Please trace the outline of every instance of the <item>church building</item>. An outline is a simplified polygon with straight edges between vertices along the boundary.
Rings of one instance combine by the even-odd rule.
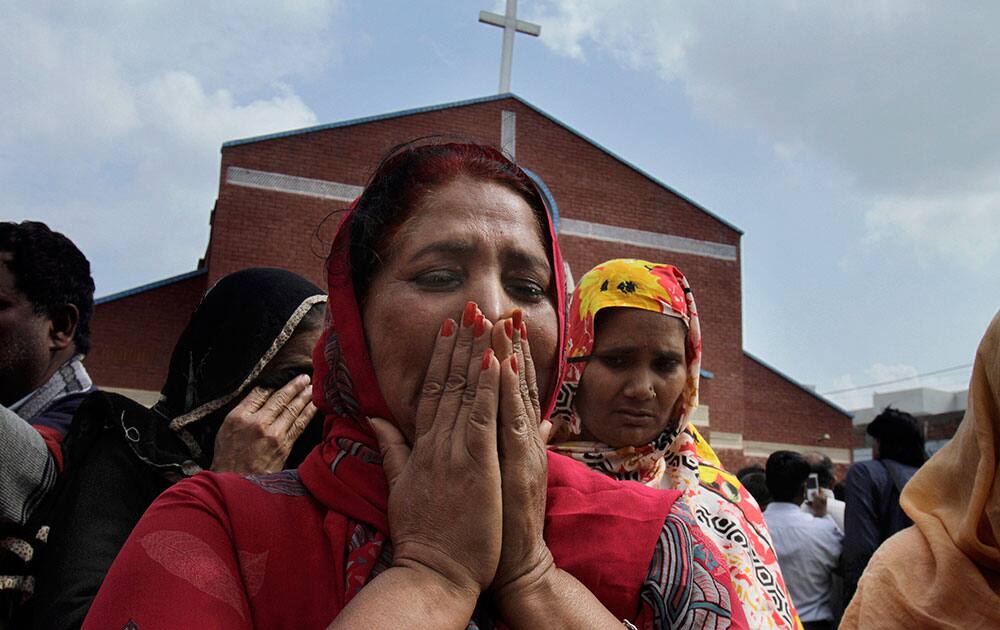
[[[741,230],[520,97],[506,94],[387,114],[227,142],[222,148],[218,197],[210,217],[211,234],[205,255],[191,272],[99,299],[93,319],[93,348],[86,365],[98,386],[124,392],[150,405],[164,381],[172,347],[204,292],[224,275],[249,266],[270,266],[291,269],[325,288],[324,259],[342,210],[356,197],[380,158],[393,146],[422,136],[443,135],[498,145],[541,182],[557,209],[560,246],[575,278],[609,258],[632,257],[677,265],[689,278],[698,303],[704,340],[701,406],[696,422],[730,470],[763,460],[776,449],[817,450],[828,454],[841,471],[851,461],[852,431],[851,415],[742,348]]]

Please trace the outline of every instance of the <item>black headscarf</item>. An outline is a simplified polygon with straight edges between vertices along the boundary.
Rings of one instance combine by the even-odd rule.
[[[191,452],[191,456],[202,468],[210,465],[214,448],[214,437],[225,416],[242,398],[313,307],[326,299],[322,290],[297,274],[284,270],[271,268],[253,268],[232,273],[222,278],[208,291],[181,335],[172,354],[167,379],[153,411],[169,422],[169,428],[180,436]]]

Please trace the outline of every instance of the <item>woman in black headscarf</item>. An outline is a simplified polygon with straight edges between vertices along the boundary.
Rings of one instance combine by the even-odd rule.
[[[258,268],[238,271],[223,278],[207,292],[175,346],[160,401],[150,410],[122,396],[103,392],[91,396],[80,408],[64,446],[67,458],[66,470],[49,506],[51,535],[36,568],[37,583],[30,628],[79,627],[114,558],[148,505],[170,484],[204,470],[262,474],[296,466],[321,439],[322,427],[311,401],[311,351],[322,330],[326,296],[319,288],[298,275],[283,270]]]

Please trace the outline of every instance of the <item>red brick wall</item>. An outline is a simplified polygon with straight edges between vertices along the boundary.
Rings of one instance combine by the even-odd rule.
[[[740,233],[513,98],[497,101],[226,147],[223,151],[220,185],[209,252],[210,280],[249,265],[271,265],[289,268],[321,283],[324,257],[340,213],[323,225],[318,238],[313,233],[324,217],[344,207],[344,203],[225,184],[226,168],[235,166],[363,186],[385,151],[398,144],[423,135],[448,134],[494,144],[499,142],[501,113],[504,109],[517,112],[517,160],[543,178],[558,203],[560,216],[740,246]],[[560,243],[576,278],[598,263],[613,257],[639,257],[678,265],[692,281],[702,318],[705,341],[705,368],[717,377],[704,387],[703,402],[710,406],[712,427],[727,431],[741,432],[743,394],[740,263],[565,236]]]
[[[716,453],[725,469],[735,474],[743,468],[752,464],[757,464],[764,466],[767,458],[746,457],[739,451],[727,449],[725,450],[718,450]]]
[[[751,357],[745,355],[744,367],[745,381],[746,419],[744,426],[744,440],[767,441],[803,445],[803,451],[815,446],[851,449],[852,445],[852,425],[850,417],[811,395]],[[829,434],[831,439],[822,441],[817,440],[824,434]]]
[[[213,217],[208,262],[210,284],[232,272],[249,267],[264,266],[288,269],[304,276],[325,290],[326,284],[324,262],[345,204],[318,198],[244,187],[226,186],[220,194]]]
[[[206,257],[208,276],[99,306],[95,321],[95,351],[88,361],[98,379],[122,387],[159,389],[173,343],[205,288],[227,273],[251,266],[274,266],[290,269],[324,286],[323,262],[345,203],[226,184],[226,168],[234,166],[362,186],[386,151],[399,143],[426,135],[443,134],[498,145],[502,110],[517,112],[517,160],[543,178],[558,203],[560,216],[736,246],[737,260],[727,261],[567,236],[560,241],[576,278],[601,261],[616,257],[638,257],[677,265],[689,277],[699,306],[704,338],[704,368],[716,377],[702,382],[702,402],[710,407],[710,430],[743,433],[745,439],[800,443],[824,432],[834,437],[825,445],[850,447],[850,420],[743,354],[740,237],[737,230],[515,99],[504,99],[224,147],[222,153],[219,193],[212,219],[212,232]],[[738,469],[743,460],[741,453],[723,452],[724,463]],[[156,341],[140,351],[150,333]]]
[[[97,305],[92,320],[92,348],[84,363],[97,386],[159,391],[164,383],[172,350],[179,336],[205,291],[207,276],[203,274],[174,283]]]
[[[502,110],[517,112],[517,160],[543,178],[557,201],[562,216],[739,246],[740,233],[514,99],[490,102],[340,127],[223,148],[219,193],[209,251],[210,282],[247,264],[248,256],[257,261],[272,260],[311,278],[318,261],[306,239],[323,217],[346,204],[281,193],[275,193],[228,185],[225,181],[226,168],[234,166],[362,186],[382,156],[394,145],[422,136],[438,134],[461,137],[498,145]],[[280,234],[283,220],[292,219],[298,239]],[[328,226],[327,237],[336,224],[335,219]],[[739,266],[733,267],[739,287]]]

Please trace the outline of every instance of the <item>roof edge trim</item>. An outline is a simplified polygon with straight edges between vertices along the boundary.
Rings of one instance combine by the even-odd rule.
[[[432,112],[508,99],[513,99],[590,144],[602,152],[643,176],[655,184],[667,190],[742,236],[745,231],[664,182],[591,138],[513,93],[499,94],[422,107],[400,110],[388,113],[301,128],[297,129],[227,141],[222,144],[221,149],[304,134],[340,128],[412,115]]]
[[[400,110],[392,112],[357,118],[268,134],[227,141],[222,144],[222,149],[253,143],[283,138],[303,134],[347,127],[401,117],[490,102],[512,97],[524,103],[513,94],[505,93],[429,106]]]
[[[99,298],[94,301],[95,306],[121,299],[173,284],[208,273],[208,268],[203,268],[170,277],[157,281],[129,289]]]
[[[771,371],[781,378],[829,406],[835,410],[843,414],[849,418],[853,418],[854,414],[839,406],[817,392],[806,387],[786,374],[744,349],[743,354],[763,367]]]

